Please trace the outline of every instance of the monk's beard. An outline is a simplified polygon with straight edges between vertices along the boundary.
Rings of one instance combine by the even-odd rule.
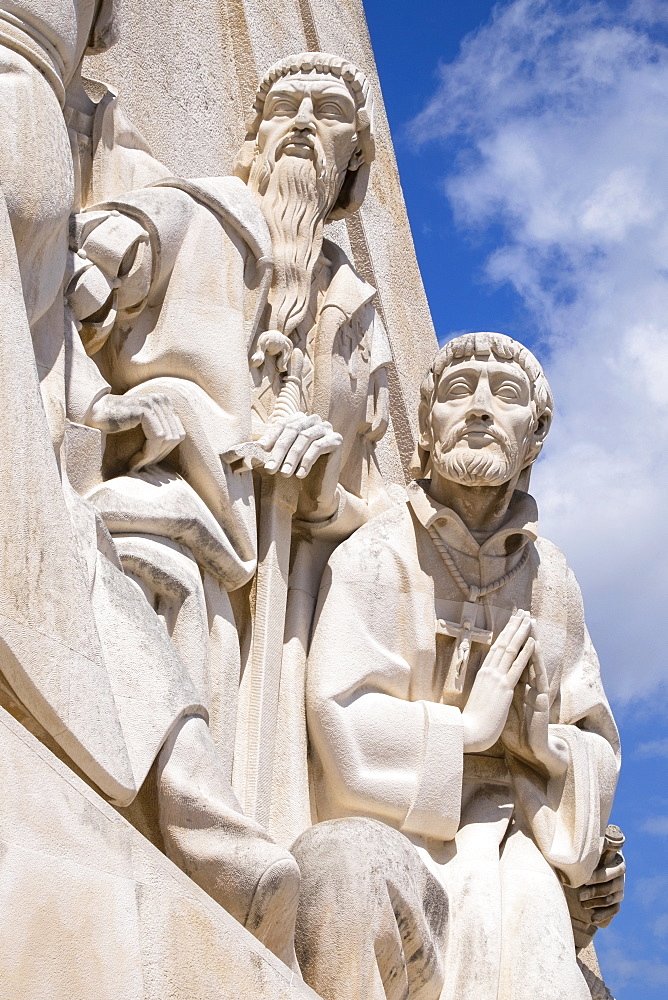
[[[463,428],[461,426],[454,429],[444,441],[435,443],[431,458],[432,467],[444,478],[462,485],[474,487],[487,486],[500,486],[508,482],[521,471],[521,456],[517,444],[513,441],[499,428],[494,428],[489,432],[495,436],[495,442],[481,449],[472,449],[461,440]]]
[[[251,168],[248,185],[258,198],[271,235],[274,260],[274,274],[269,299],[272,311],[270,326],[288,336],[304,318],[308,310],[314,269],[322,248],[324,223],[338,195],[340,180],[336,165],[328,166],[316,142],[314,158],[302,158],[291,155],[281,155],[284,139],[276,151],[257,156]]]

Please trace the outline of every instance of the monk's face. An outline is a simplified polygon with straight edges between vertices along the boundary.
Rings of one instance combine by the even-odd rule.
[[[335,173],[342,180],[357,149],[356,110],[351,93],[343,82],[330,74],[316,75],[305,74],[279,78],[269,90],[264,106],[263,117],[257,136],[258,151],[261,157],[267,156],[275,162],[284,156],[317,161],[321,158],[328,173]]]
[[[517,362],[497,359],[491,356],[461,360],[444,369],[435,388],[434,399],[425,431],[434,471],[446,479],[472,486],[498,486],[509,481],[520,473],[530,454],[536,428],[535,410],[529,378]]]

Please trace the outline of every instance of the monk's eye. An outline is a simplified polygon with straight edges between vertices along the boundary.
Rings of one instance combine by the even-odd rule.
[[[446,398],[451,399],[463,398],[471,394],[471,386],[463,379],[451,383],[447,388],[446,393]]]
[[[521,393],[519,387],[513,383],[509,382],[503,382],[495,389],[495,395],[508,402],[519,402],[521,399]]]

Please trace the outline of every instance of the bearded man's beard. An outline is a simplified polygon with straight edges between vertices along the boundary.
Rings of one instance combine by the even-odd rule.
[[[269,298],[272,314],[269,326],[288,336],[303,320],[308,310],[314,269],[322,248],[324,223],[338,195],[340,180],[336,165],[328,166],[316,139],[313,157],[305,158],[282,154],[282,148],[290,136],[280,143],[276,150],[257,156],[251,168],[248,185],[258,198],[271,235],[274,260],[274,274]]]
[[[432,466],[443,478],[467,486],[475,487],[484,486],[500,486],[508,482],[521,471],[524,448],[521,455],[517,443],[513,441],[498,427],[489,431],[496,438],[495,443],[480,449],[471,448],[461,441],[463,427],[459,426],[452,431],[443,442],[435,441],[431,459]]]

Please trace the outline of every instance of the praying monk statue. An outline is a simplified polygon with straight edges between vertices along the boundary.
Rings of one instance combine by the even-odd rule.
[[[62,295],[67,271],[70,215],[81,206],[81,162],[73,124],[83,113],[79,66],[85,51],[97,51],[114,40],[112,0],[18,0],[0,3],[0,127],[4,141],[0,153],[0,276],[4,292],[0,323],[0,390],[3,418],[0,470],[3,486],[0,507],[0,703],[117,807],[129,806],[148,783],[156,805],[161,848],[231,914],[289,964],[295,959],[292,941],[299,877],[294,859],[241,810],[213,744],[205,701],[156,613],[122,567],[119,554],[97,510],[80,494],[86,455],[100,454],[100,430],[68,413],[73,364],[67,345],[76,331]],[[87,402],[107,426],[142,425],[146,452],[159,456],[181,435],[171,401],[149,390],[129,402],[105,392]]]
[[[305,979],[325,1000],[381,1000],[407,997],[434,1000],[591,1000],[578,964],[564,886],[579,887],[593,924],[605,924],[617,908],[623,884],[621,870],[597,869],[618,773],[619,741],[585,623],[579,587],[560,550],[538,535],[536,503],[526,490],[529,471],[540,452],[552,418],[552,395],[539,362],[523,345],[497,333],[475,333],[454,338],[437,355],[420,393],[419,479],[410,484],[406,502],[370,520],[336,550],[323,577],[308,664],[307,710],[315,823],[292,847],[302,872],[302,893],[297,922],[297,953]]]

